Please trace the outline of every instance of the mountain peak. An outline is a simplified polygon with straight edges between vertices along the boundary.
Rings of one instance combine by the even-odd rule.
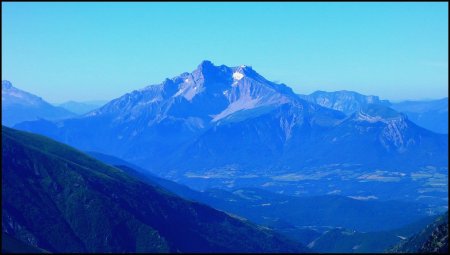
[[[7,80],[2,80],[2,124],[8,126],[12,126],[20,122],[36,120],[42,118],[42,119],[53,120],[76,116],[74,114],[62,108],[51,105],[40,97],[15,87]]]
[[[205,78],[209,78],[223,75],[223,71],[224,71],[229,68],[225,66],[215,66],[212,62],[208,60],[204,60],[196,67],[198,68],[191,73],[197,78],[201,78],[199,77]]]
[[[197,70],[201,71],[203,73],[210,71],[220,71],[224,72],[232,70],[235,73],[240,73],[244,75],[246,74],[248,75],[255,72],[252,68],[251,66],[246,65],[242,65],[234,67],[230,67],[225,65],[215,66],[211,61],[207,60],[203,60],[197,67]]]
[[[251,66],[243,65],[239,65],[241,66],[234,67],[235,71],[240,71],[244,72],[247,71],[247,72],[253,69],[252,68]]]
[[[215,67],[215,65],[210,61],[208,60],[204,60],[198,65],[197,69],[203,70],[201,69],[207,69]]]
[[[2,89],[11,89],[13,87],[10,81],[6,80],[2,80]]]

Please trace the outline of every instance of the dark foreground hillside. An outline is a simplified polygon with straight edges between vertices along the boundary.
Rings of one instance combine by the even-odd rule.
[[[304,248],[270,231],[228,215],[201,204],[185,200],[164,190],[142,182],[126,174],[121,170],[104,164],[70,147],[41,136],[2,127],[2,233],[24,244],[51,252],[302,252]]]
[[[445,214],[437,218],[434,222],[430,224],[420,232],[391,249],[390,252],[405,253],[448,253],[448,210]]]

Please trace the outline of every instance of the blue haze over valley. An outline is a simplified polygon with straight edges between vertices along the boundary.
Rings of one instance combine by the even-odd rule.
[[[305,3],[265,4],[235,3],[239,10],[229,3],[172,3],[172,7],[161,3],[78,3],[60,4],[2,3],[2,252],[127,252],[194,252],[371,253],[375,252],[448,253],[448,58],[448,25],[442,25],[445,17],[448,24],[448,4],[396,4]],[[113,24],[119,25],[120,39],[107,30]],[[193,37],[185,35],[193,24],[201,24]],[[219,10],[235,18],[245,12],[240,21],[227,19]],[[111,18],[120,10],[127,22]],[[56,38],[73,53],[67,52],[55,44]],[[361,17],[370,9],[380,16]],[[410,56],[399,46],[401,42],[413,52]],[[262,26],[268,30],[266,41],[261,39]],[[233,34],[240,43],[222,36]],[[333,38],[333,48],[323,44]],[[372,29],[370,35],[359,25]],[[161,16],[161,10],[167,11],[167,18]],[[271,6],[273,13],[263,16]],[[252,30],[255,20],[262,22]],[[187,24],[176,23],[184,17]],[[180,52],[179,42],[187,48]],[[319,36],[314,27],[323,29]],[[85,81],[75,74],[85,74]],[[352,42],[345,35],[354,35]],[[156,15],[148,18],[146,12]]]

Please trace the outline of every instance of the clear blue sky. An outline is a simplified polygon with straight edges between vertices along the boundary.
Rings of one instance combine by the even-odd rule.
[[[316,90],[332,91],[345,89],[393,100],[435,98],[447,97],[448,91],[448,3],[149,3],[2,3],[2,79],[8,79],[17,87],[36,94],[51,102],[62,102],[70,99],[79,100],[112,99],[126,93],[194,69],[202,60],[207,59],[217,65],[224,64],[229,66],[250,65],[267,79],[282,82],[292,87],[297,93],[310,93]]]

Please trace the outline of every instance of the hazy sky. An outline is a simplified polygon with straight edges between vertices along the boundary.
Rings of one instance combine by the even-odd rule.
[[[155,84],[184,72],[194,70],[202,60],[207,59],[218,65],[224,64],[230,66],[249,65],[267,79],[285,83],[299,93],[310,93],[316,90],[332,91],[345,89],[375,95],[391,100],[437,98],[447,97],[448,91],[448,3],[149,3],[2,3],[2,79],[10,80],[14,86],[38,95],[51,102],[60,102],[72,99],[81,101],[100,99],[111,99],[150,84]]]

